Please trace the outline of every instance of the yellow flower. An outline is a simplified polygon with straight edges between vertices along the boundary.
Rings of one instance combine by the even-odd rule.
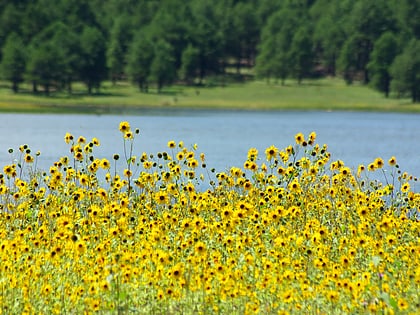
[[[394,156],[393,156],[388,160],[388,164],[391,166],[395,166],[397,163],[396,157]]]
[[[65,137],[65,141],[68,145],[71,141],[73,141],[74,138],[72,134],[71,136],[71,134],[67,132],[67,134],[66,132],[64,139]]]
[[[404,192],[404,193],[409,191],[410,189],[410,184],[408,183],[404,183],[401,187],[401,191]]]
[[[169,199],[167,193],[163,191],[156,192],[155,199],[158,204],[164,205],[162,204],[167,204],[169,203]]]
[[[10,164],[12,165],[8,165],[4,166],[3,171],[7,176],[11,177],[15,177],[17,175],[16,170],[16,164]]]
[[[206,251],[206,246],[202,241],[198,241],[195,246],[194,249],[195,247],[195,252],[199,255],[203,255]]]
[[[176,145],[175,141],[172,140],[167,143],[168,148],[174,149],[176,146]]]
[[[96,138],[93,138],[91,142],[96,146],[99,146],[100,145],[100,141]]]
[[[382,158],[376,158],[373,163],[374,163],[376,169],[379,169],[383,167],[384,166],[384,162]]]
[[[359,165],[358,168],[357,173],[357,177],[360,177],[362,172],[366,171],[365,170],[365,166],[363,165]]]
[[[193,168],[199,167],[198,166],[198,162],[197,160],[193,158],[194,159],[189,159],[188,162],[188,167]]]
[[[338,292],[333,290],[329,290],[326,294],[327,298],[332,302],[337,302],[339,298],[339,294]]]
[[[177,263],[176,265],[171,268],[170,272],[170,276],[175,279],[177,279],[181,278],[184,272],[184,264],[182,263]]]
[[[398,307],[400,310],[404,310],[408,309],[409,306],[406,300],[401,298],[399,299],[398,300]]]
[[[44,284],[41,290],[41,291],[44,295],[48,295],[52,293],[52,289],[51,285],[47,284]]]
[[[309,145],[313,145],[316,139],[316,135],[317,136],[315,132],[311,132],[309,136],[309,140],[308,143]]]
[[[274,158],[275,158],[279,151],[278,148],[277,148],[273,145],[269,147],[265,150],[266,158],[269,161]]]
[[[376,169],[376,167],[375,163],[370,163],[368,166],[368,171],[375,171]]]
[[[132,171],[128,169],[124,169],[123,173],[125,177],[130,177],[134,174],[133,173]]]
[[[299,192],[301,188],[299,182],[297,180],[293,180],[289,185],[288,187],[290,191],[295,192]]]
[[[25,162],[27,163],[31,163],[35,160],[34,159],[30,154],[26,154],[25,157]]]
[[[124,121],[120,122],[119,126],[119,130],[123,133],[125,134],[125,133],[130,131],[130,125],[127,121]]]
[[[257,158],[258,154],[258,150],[256,148],[253,148],[249,149],[248,153],[247,158],[249,161],[255,161]]]
[[[100,162],[100,167],[103,169],[109,169],[110,167],[110,162],[105,158],[103,158]]]
[[[127,139],[133,139],[134,137],[132,132],[130,131],[128,131],[124,133],[124,138]]]
[[[295,136],[295,140],[296,144],[299,144],[300,145],[304,143],[305,139],[304,140],[304,135],[301,133],[297,133]]]
[[[290,290],[286,290],[282,295],[283,300],[285,303],[289,303],[293,302],[294,299],[295,301],[294,294],[295,296],[295,292],[293,290],[289,289]]]

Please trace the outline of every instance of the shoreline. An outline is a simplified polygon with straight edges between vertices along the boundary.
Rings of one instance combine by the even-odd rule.
[[[0,90],[0,113],[47,113],[114,114],[122,111],[134,113],[146,109],[183,109],[267,111],[350,111],[381,112],[420,113],[420,103],[411,103],[409,99],[387,98],[367,86],[355,85],[348,86],[339,79],[325,79],[321,80],[312,80],[300,85],[292,81],[284,86],[255,81],[224,86],[206,87],[183,86],[177,85],[168,87],[159,95],[152,90],[148,93],[140,93],[137,88],[124,81],[113,86],[109,81],[104,83],[99,93],[90,95],[86,94],[82,85],[75,83],[74,94],[70,95],[64,92],[53,92],[49,97],[40,93],[36,95],[28,92],[28,86],[22,86],[22,92],[16,94],[3,86]]]

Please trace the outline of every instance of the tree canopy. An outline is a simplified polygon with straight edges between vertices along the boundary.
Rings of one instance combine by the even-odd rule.
[[[208,77],[225,76],[227,72],[237,75],[245,68],[253,70],[247,72],[269,81],[293,78],[300,82],[307,78],[323,76],[340,76],[350,84],[356,81],[369,85],[386,95],[407,95],[418,101],[418,96],[413,97],[414,90],[401,83],[413,77],[406,66],[407,54],[420,55],[417,45],[412,44],[413,40],[420,40],[420,0],[402,0],[397,2],[390,0],[296,0],[280,1],[258,0],[195,0],[189,1],[169,0],[136,1],[130,0],[22,0],[18,1],[0,1],[0,77],[10,82],[15,93],[23,81],[32,82],[35,92],[40,88],[47,93],[54,89],[67,89],[71,94],[73,81],[85,82],[89,94],[100,88],[102,80],[110,79],[115,83],[121,80],[129,80],[140,87],[140,91],[147,92],[150,83],[160,90],[164,85],[177,81],[186,84],[205,84]]]

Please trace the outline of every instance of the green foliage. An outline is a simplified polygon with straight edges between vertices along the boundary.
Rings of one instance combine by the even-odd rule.
[[[6,41],[10,34],[16,33],[26,47],[27,63],[22,61],[16,69],[25,68],[24,78],[34,83],[35,91],[38,85],[57,90],[65,88],[71,93],[72,81],[83,81],[87,86],[89,91],[100,86],[100,82],[108,76],[113,81],[129,79],[143,90],[149,78],[152,64],[151,55],[155,54],[155,47],[160,40],[169,44],[172,59],[166,84],[175,78],[174,73],[179,73],[182,78],[188,81],[195,79],[201,84],[211,77],[226,77],[228,73],[236,70],[236,77],[256,74],[259,78],[279,80],[284,83],[286,79],[295,78],[299,81],[315,74],[343,77],[347,83],[359,81],[381,91],[387,95],[391,93],[386,69],[393,60],[382,61],[382,45],[389,46],[379,40],[386,32],[392,32],[400,47],[405,47],[413,39],[420,39],[420,0],[343,0],[339,1],[317,0],[274,1],[268,0],[202,0],[186,1],[176,0],[146,1],[124,0],[61,0],[52,2],[48,0],[0,1],[0,51],[5,51]],[[153,43],[139,44],[136,33],[143,33]],[[158,82],[156,75],[158,67],[155,63],[153,80]],[[395,57],[395,49],[391,48],[388,58]],[[135,56],[135,51],[142,51],[140,56]],[[4,53],[0,53],[1,62]],[[41,60],[44,54],[46,61]]]
[[[93,88],[99,89],[101,81],[105,79],[106,75],[105,41],[104,37],[98,28],[86,26],[85,27],[80,37],[82,51],[80,73],[80,77],[85,83],[88,89],[88,93],[91,94]]]
[[[163,40],[159,40],[155,45],[154,50],[154,57],[152,63],[150,67],[150,77],[151,81],[155,82],[157,86],[158,93],[160,93],[162,88],[164,84],[171,83],[175,79],[176,75],[176,67],[175,69],[172,47],[167,41]]]
[[[128,51],[126,72],[132,82],[138,85],[140,91],[144,92],[148,91],[147,81],[150,74],[150,66],[153,59],[153,43],[151,39],[145,36],[144,32],[139,32],[134,38]]]
[[[316,50],[322,57],[320,61],[324,72],[328,75],[336,76],[337,60],[339,57],[341,49],[345,40],[345,29],[343,21],[345,20],[346,15],[348,9],[343,5],[343,2],[334,2],[332,3],[328,0],[319,0],[311,9],[310,13],[314,21],[317,21],[314,26],[314,31],[312,39]]]
[[[109,43],[107,49],[107,64],[111,78],[114,83],[120,78],[124,71],[125,63],[125,57],[127,53],[128,47],[128,43],[130,39],[130,31],[127,17],[123,16],[116,20],[111,30],[110,38]]]
[[[395,2],[395,6],[394,8],[395,12],[400,24],[404,31],[408,33],[408,37],[414,37],[420,40],[420,0],[403,0]]]
[[[66,36],[65,31],[63,32],[64,27],[61,22],[56,22],[45,29],[32,40],[30,46],[30,53],[27,65],[27,73],[28,77],[34,84],[34,88],[36,91],[36,85],[39,84],[43,86],[46,94],[49,94],[51,87],[59,82],[63,81],[63,77],[66,73],[66,69],[65,60],[66,62],[65,48],[61,46],[62,36]]]
[[[19,29],[20,31],[20,22],[22,19],[22,13],[17,6],[11,3],[9,3],[4,6],[0,12],[0,51],[5,43],[8,35],[14,32],[20,34]]]
[[[302,79],[309,76],[312,71],[314,57],[312,41],[310,35],[310,30],[308,26],[301,26],[294,35],[293,38],[290,50],[292,66],[292,75],[301,83]]]
[[[12,82],[12,88],[15,93],[18,92],[18,84],[23,82],[24,77],[26,57],[25,50],[22,39],[15,33],[9,35],[3,48],[2,54],[3,56],[2,61],[0,65],[0,73],[2,74],[3,78]]]
[[[191,84],[197,75],[197,71],[199,66],[199,49],[191,45],[186,46],[188,47],[183,51],[182,58],[182,62],[181,66],[180,73],[181,78],[190,84]]]
[[[200,61],[199,70],[200,83],[205,76],[219,72],[219,60],[223,58],[223,36],[220,32],[219,24],[221,12],[217,11],[212,0],[204,0],[202,1],[192,2],[191,9],[192,18],[189,30],[189,34],[191,37],[192,44],[199,49],[199,57]]]
[[[270,18],[262,32],[262,40],[259,55],[257,58],[257,66],[256,71],[259,76],[268,78],[273,77],[277,79],[280,78],[283,82],[292,72],[293,63],[292,59],[291,46],[294,34],[294,31],[299,23],[299,21],[290,9],[286,8],[278,11],[272,16]]]
[[[338,63],[339,70],[343,73],[343,77],[347,84],[351,84],[356,77],[357,73],[360,69],[359,60],[360,62],[358,48],[359,48],[358,44],[361,40],[361,35],[356,35],[349,38],[345,41],[342,49],[341,50],[339,58]]]
[[[413,102],[420,102],[420,40],[413,39],[407,46],[402,53],[396,57],[391,67],[392,85],[395,90],[396,91],[401,94],[408,93],[411,97]]]
[[[375,42],[371,57],[371,61],[368,65],[368,70],[370,71],[372,80],[371,83],[373,87],[379,91],[384,92],[386,97],[388,97],[390,90],[391,77],[390,72],[390,68],[393,61],[396,56],[399,52],[399,48],[397,40],[395,35],[390,32],[386,32]]]

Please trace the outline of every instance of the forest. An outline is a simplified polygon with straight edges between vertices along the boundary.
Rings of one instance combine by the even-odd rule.
[[[57,90],[72,92],[72,83],[83,82],[89,94],[98,91],[103,81],[130,81],[145,93],[151,85],[159,91],[166,85],[175,84],[202,85],[212,81],[223,85],[230,80],[258,79],[283,85],[286,79],[295,79],[299,84],[303,80],[331,76],[341,77],[348,84],[358,83],[368,85],[383,93],[385,97],[410,97],[413,102],[420,102],[420,0],[278,0],[192,0],[188,1],[174,0],[0,0],[0,79],[7,81],[15,93],[23,82],[29,83],[34,93],[50,93]]]

